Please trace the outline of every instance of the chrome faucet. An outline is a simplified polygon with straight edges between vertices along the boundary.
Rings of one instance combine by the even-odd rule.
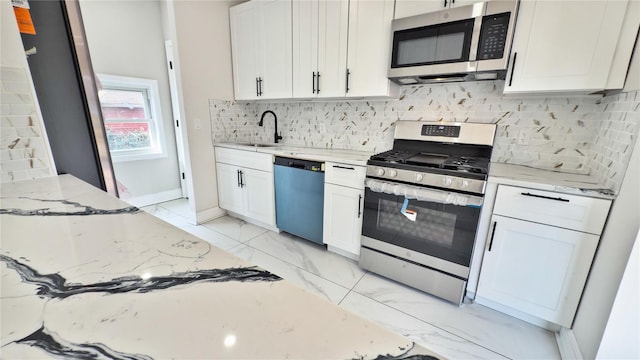
[[[271,110],[267,110],[262,113],[261,118],[258,125],[263,127],[263,123],[265,115],[268,113],[272,114],[274,118],[275,129],[274,138],[274,142],[278,144],[278,140],[283,139],[282,136],[278,135],[277,124],[277,118],[276,114],[272,111]]]

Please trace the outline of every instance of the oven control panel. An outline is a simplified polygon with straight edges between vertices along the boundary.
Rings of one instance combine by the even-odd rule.
[[[459,137],[460,133],[460,126],[452,125],[446,125],[436,124],[434,125],[430,124],[428,125],[423,125],[421,131],[421,135],[426,136],[434,136],[451,137],[455,138]]]
[[[385,179],[391,181],[398,181],[420,185],[429,186],[454,190],[459,190],[479,194],[484,194],[486,185],[486,180],[481,180],[457,177],[431,173],[421,173],[411,170],[407,170],[395,168],[389,168],[369,165],[367,168],[367,176],[372,178]]]

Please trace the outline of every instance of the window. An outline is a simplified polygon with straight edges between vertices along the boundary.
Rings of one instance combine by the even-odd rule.
[[[97,76],[101,84],[99,91],[99,96],[107,139],[113,162],[120,162],[158,158],[166,156],[165,145],[157,84],[156,80],[98,74]]]

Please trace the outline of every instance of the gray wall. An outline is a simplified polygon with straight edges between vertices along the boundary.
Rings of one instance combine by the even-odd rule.
[[[127,193],[121,190],[120,197],[124,199],[173,190],[180,188],[179,172],[175,141],[169,84],[167,73],[162,20],[160,9],[161,4],[159,0],[141,1],[120,1],[84,0],[80,3],[93,65],[96,73],[144,78],[157,80],[159,91],[166,146],[168,156],[165,158],[124,162],[113,162],[117,181],[126,187]]]

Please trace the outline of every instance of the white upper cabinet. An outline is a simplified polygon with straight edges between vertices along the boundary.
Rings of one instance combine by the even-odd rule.
[[[349,22],[346,85],[346,97],[397,97],[399,88],[387,79],[387,74],[390,62],[391,32],[391,23],[393,18],[394,0],[351,0],[349,4]]]
[[[230,8],[230,19],[235,99],[240,100],[271,99],[291,98],[292,94],[292,75],[291,71],[292,61],[292,32],[291,23],[292,17],[291,0],[264,0],[246,2]]]
[[[469,5],[483,0],[396,0],[395,9],[395,14],[394,19],[402,18],[437,11],[453,7]]]
[[[312,0],[308,1],[293,1],[293,98],[336,97],[343,97],[345,93],[348,19],[349,4],[348,0]]]
[[[559,1],[530,1],[521,1],[514,37],[510,62],[510,68],[507,74],[504,91],[506,93],[562,92],[587,93],[603,90],[606,86],[620,34],[627,7],[627,0]]]

